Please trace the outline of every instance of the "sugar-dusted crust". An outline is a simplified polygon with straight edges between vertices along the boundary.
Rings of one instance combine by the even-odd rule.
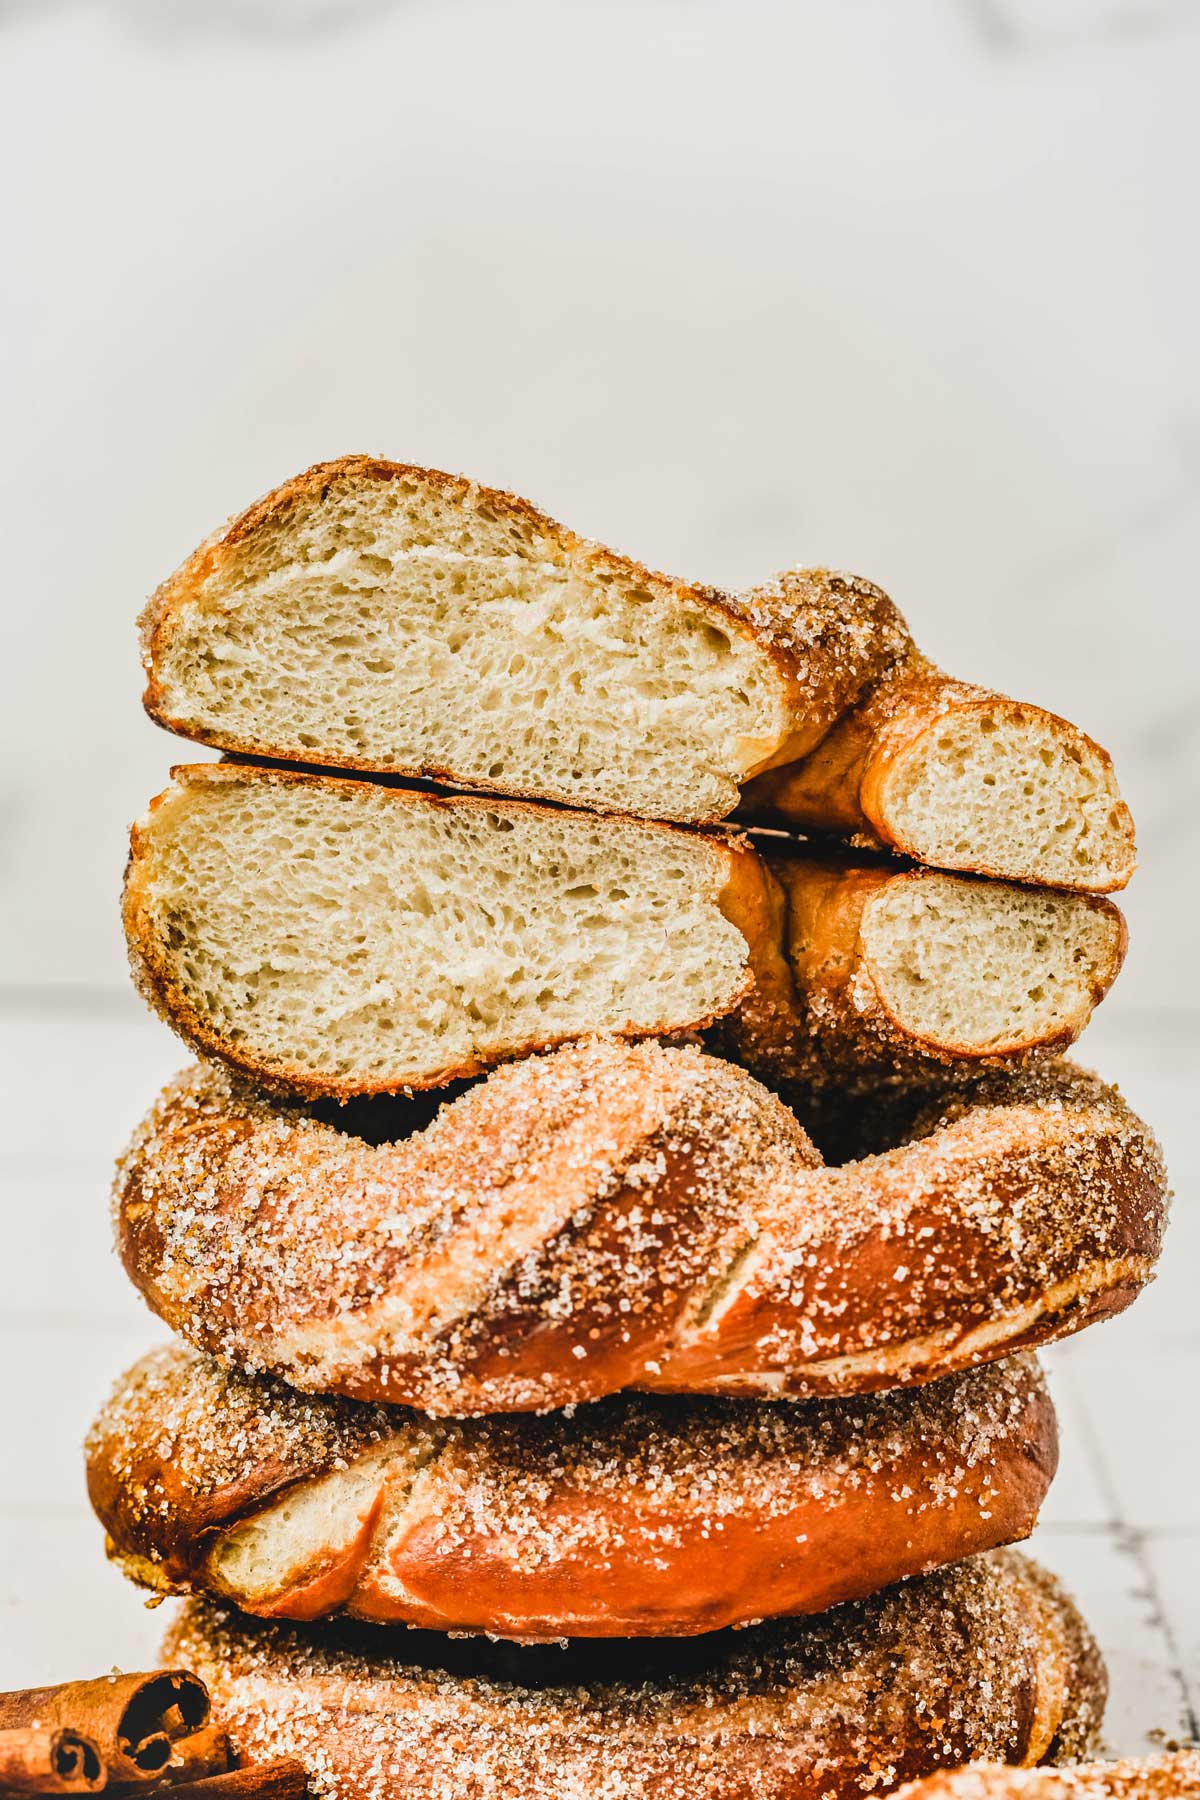
[[[853,1800],[975,1756],[1022,1764],[1085,1754],[1094,1737],[1106,1693],[1102,1663],[1069,1599],[1023,1558],[1002,1551],[896,1587],[810,1622],[767,1625],[673,1645],[617,1643],[530,1649],[328,1626],[318,1630],[247,1622],[210,1604],[193,1602],[170,1632],[163,1654],[197,1670],[244,1755],[294,1754],[308,1765],[316,1795],[335,1800],[526,1800],[657,1800],[674,1793],[696,1800]]]
[[[814,750],[836,720],[909,651],[910,640],[901,616],[881,588],[856,576],[822,569],[799,572],[786,584],[775,582],[738,596],[661,574],[573,533],[519,497],[449,473],[362,455],[351,455],[313,466],[275,489],[212,534],[150,598],[138,622],[146,684],[143,701],[149,715],[170,730],[231,752],[328,766],[446,780],[467,787],[570,802],[575,796],[569,787],[528,790],[490,782],[483,772],[429,763],[415,765],[328,756],[320,746],[235,736],[190,714],[181,696],[172,699],[162,675],[173,637],[210,591],[235,575],[241,552],[259,536],[284,535],[295,513],[355,485],[390,484],[430,492],[496,528],[512,525],[512,549],[519,554],[532,542],[540,559],[571,571],[587,582],[617,581],[711,619],[715,626],[753,640],[774,665],[780,700],[780,731],[740,776]],[[698,812],[688,822],[714,823],[716,816]]]
[[[440,1415],[551,1408],[633,1387],[764,1396],[844,1393],[915,1384],[1067,1333],[1124,1308],[1151,1276],[1165,1221],[1167,1190],[1158,1145],[1113,1089],[1065,1061],[983,1079],[948,1094],[928,1087],[890,1098],[889,1149],[863,1156],[862,1131],[880,1109],[856,1101],[848,1162],[825,1168],[792,1111],[744,1071],[695,1050],[601,1040],[499,1070],[429,1118],[416,1103],[372,1103],[337,1114],[274,1106],[214,1066],[191,1069],[167,1088],[120,1163],[114,1200],[120,1250],[130,1277],[171,1327],[225,1361],[272,1372],[305,1391],[399,1401]]]
[[[89,1490],[113,1555],[136,1578],[161,1591],[211,1591],[258,1615],[309,1618],[345,1611],[364,1619],[536,1640],[588,1636],[685,1636],[772,1616],[818,1612],[898,1580],[1029,1535],[1057,1461],[1054,1415],[1034,1358],[1025,1356],[916,1389],[867,1398],[781,1403],[617,1397],[568,1413],[439,1423],[405,1409],[303,1397],[277,1384],[233,1374],[194,1352],[177,1346],[143,1359],[120,1383],[87,1440]],[[321,1483],[319,1525],[301,1538],[290,1507]],[[249,1519],[255,1544],[250,1562],[236,1554]]]
[[[1200,1800],[1200,1750],[1181,1750],[1150,1757],[1081,1764],[1060,1769],[1022,1770],[999,1764],[975,1764],[960,1770],[934,1775],[897,1791],[893,1800]]]

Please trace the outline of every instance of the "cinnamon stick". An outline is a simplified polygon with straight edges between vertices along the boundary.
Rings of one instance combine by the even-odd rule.
[[[29,1725],[0,1730],[0,1790],[7,1794],[82,1794],[96,1792],[105,1785],[106,1775],[98,1747],[91,1739],[71,1730],[40,1725]]]
[[[108,1786],[142,1785],[159,1780],[170,1770],[176,1745],[202,1733],[209,1723],[209,1701],[206,1686],[187,1671],[169,1670],[106,1677],[65,1683],[59,1686],[0,1693],[0,1732],[47,1729],[71,1732],[88,1740],[98,1753]],[[185,1756],[179,1766],[180,1775],[190,1778],[192,1763]],[[200,1758],[211,1755],[212,1745],[204,1745]]]
[[[199,1730],[172,1742],[170,1760],[163,1772],[162,1779],[174,1787],[227,1772],[235,1761],[228,1733],[215,1724],[209,1723]]]
[[[174,1784],[164,1790],[164,1800],[305,1800],[308,1793],[308,1777],[304,1765],[292,1758],[281,1758],[258,1764],[247,1764],[222,1773]]]

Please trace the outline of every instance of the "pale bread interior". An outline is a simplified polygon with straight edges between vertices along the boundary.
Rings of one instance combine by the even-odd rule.
[[[784,681],[768,652],[724,614],[649,577],[565,544],[540,520],[493,507],[477,492],[464,500],[416,472],[404,479],[380,480],[349,472],[321,496],[303,496],[263,522],[219,561],[164,634],[156,670],[171,720],[229,745],[295,760],[410,773],[449,773],[464,786],[479,785],[637,814],[692,820],[723,817],[737,804],[739,782],[776,749],[788,726]]]
[[[1065,732],[1047,715],[998,700],[992,705],[950,710],[901,755],[887,777],[884,802],[887,822],[907,852],[937,867],[981,869],[1021,879],[1034,870],[1040,883],[1104,891],[1125,884],[1134,866],[1132,826],[1107,757],[1079,733]]]
[[[731,868],[725,848],[689,831],[504,803],[442,803],[342,780],[278,782],[250,774],[242,779],[189,779],[147,817],[141,886],[150,961],[229,1053],[282,1078],[296,1071],[364,1088],[432,1084],[508,1054],[596,1032],[647,1034],[690,1027],[728,1010],[747,984],[747,942],[718,905]]]
[[[261,1605],[314,1578],[355,1545],[377,1500],[382,1464],[389,1465],[386,1478],[409,1482],[418,1464],[417,1448],[396,1443],[319,1477],[298,1483],[257,1513],[218,1535],[207,1558],[207,1576],[215,1592],[244,1603]],[[425,1448],[432,1455],[436,1440]]]
[[[1120,953],[1121,922],[1115,912],[1077,896],[931,874],[888,883],[866,904],[861,929],[864,952],[877,991],[887,1010],[905,1030],[936,1047],[1001,1054],[1084,1028],[1103,985],[1114,976]]]

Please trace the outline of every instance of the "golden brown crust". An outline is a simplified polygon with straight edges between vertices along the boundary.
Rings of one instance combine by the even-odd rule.
[[[1052,1033],[1013,1028],[987,1045],[921,1034],[892,1008],[866,939],[865,914],[880,897],[905,889],[932,891],[944,883],[990,896],[998,911],[1021,889],[840,852],[824,853],[764,836],[753,840],[761,856],[763,900],[738,916],[750,946],[754,985],[746,997],[714,1027],[713,1042],[747,1067],[782,1087],[832,1085],[844,1092],[876,1089],[886,1081],[934,1080],[940,1070],[976,1074],[1034,1053],[1047,1057],[1074,1043],[1119,975],[1129,943],[1125,918],[1113,903],[1099,896],[1077,895],[1061,904],[1092,912],[1105,922],[1107,942],[1074,1009]]]
[[[200,1673],[243,1755],[286,1751],[308,1764],[316,1793],[328,1800],[458,1800],[517,1800],[534,1793],[546,1800],[657,1800],[675,1792],[696,1800],[853,1800],[975,1756],[1022,1764],[1039,1755],[1086,1754],[1104,1703],[1103,1675],[1093,1648],[1073,1666],[1061,1666],[1061,1643],[1087,1637],[1068,1599],[1020,1557],[1000,1552],[909,1582],[806,1623],[772,1624],[672,1645],[580,1645],[534,1650],[326,1627],[318,1631],[247,1622],[194,1601],[170,1634],[164,1651]],[[1055,1694],[1052,1744],[1044,1746],[1046,1684]]]
[[[959,1770],[932,1776],[897,1791],[893,1800],[1200,1800],[1200,1751],[1182,1750],[1146,1758],[1084,1764],[1056,1770],[1019,1770],[1000,1764],[975,1764]]]
[[[147,1002],[187,1043],[282,1097],[345,1098],[446,1085],[481,1074],[498,1063],[564,1042],[564,1037],[546,1031],[536,1039],[501,1044],[433,1072],[408,1068],[384,1075],[342,1076],[266,1052],[223,1034],[175,979],[151,902],[155,875],[154,818],[160,811],[186,802],[189,791],[204,793],[222,785],[301,786],[334,793],[351,801],[358,795],[404,807],[463,812],[482,811],[513,817],[544,815],[545,807],[525,800],[494,800],[358,782],[305,770],[227,762],[176,766],[171,771],[172,787],[155,796],[142,819],[133,823],[122,897],[122,915],[133,981]],[[741,833],[687,833],[690,847],[700,842],[724,864],[724,884],[716,902],[735,926],[742,907],[753,907],[761,878],[756,856]],[[677,1030],[698,1031],[714,1022],[711,1014],[627,1031],[630,1038]],[[625,829],[652,834],[675,833],[681,828],[663,822],[624,819]],[[733,1005],[750,988],[752,978],[748,962],[744,983],[730,998]]]
[[[785,1224],[771,1227],[723,1300],[652,1385],[710,1392],[769,1392],[764,1373],[777,1369],[777,1393],[871,1390],[914,1381],[1072,1333],[1125,1308],[1151,1277],[1166,1221],[1167,1183],[1157,1143],[1115,1091],[1069,1063],[1058,1061],[1012,1075],[993,1075],[927,1099],[896,1147],[836,1168],[798,1174]],[[748,1385],[737,1365],[752,1355],[756,1372]]]
[[[399,1102],[344,1115],[345,1130],[298,1109],[272,1106],[216,1068],[194,1069],[167,1088],[120,1164],[115,1197],[119,1244],[129,1275],[172,1328],[227,1361],[271,1371],[301,1389],[404,1402],[441,1415],[554,1407],[628,1388],[765,1395],[846,1393],[915,1384],[1078,1329],[1127,1305],[1150,1277],[1165,1222],[1167,1187],[1157,1144],[1112,1088],[1065,1062],[978,1081],[948,1095],[928,1087],[908,1092],[884,1151],[824,1168],[793,1113],[744,1071],[690,1049],[602,1040],[500,1070],[442,1109],[432,1124]],[[874,1107],[858,1102],[859,1122],[873,1123]]]
[[[538,1640],[585,1636],[685,1636],[772,1616],[818,1612],[904,1578],[1029,1535],[1056,1466],[1054,1414],[1034,1359],[1024,1357],[916,1390],[867,1399],[768,1404],[615,1398],[575,1412],[440,1424],[405,1410],[301,1397],[277,1385],[236,1375],[177,1346],[143,1359],[119,1384],[87,1440],[88,1488],[116,1559],[160,1591],[213,1591],[255,1614],[309,1619],[342,1610],[364,1619]],[[268,1573],[237,1574],[228,1549],[244,1520],[283,1544]],[[290,1515],[274,1511],[323,1478],[329,1490],[316,1538],[299,1541]],[[350,1505],[352,1525],[340,1535],[326,1521],[339,1497]]]

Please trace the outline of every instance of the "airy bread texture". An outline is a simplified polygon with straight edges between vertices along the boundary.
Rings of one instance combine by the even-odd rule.
[[[1124,922],[1108,901],[935,875],[786,856],[767,838],[761,858],[744,839],[511,802],[451,799],[371,783],[230,764],[183,768],[134,830],[125,899],[125,924],[140,985],[189,1041],[265,1081],[311,1094],[353,1094],[440,1085],[509,1057],[596,1032],[642,1035],[693,1030],[738,1006],[726,1039],[736,1056],[775,1078],[813,1080],[845,1071],[899,1073],[1065,1045],[1077,1035],[1118,972],[1124,947]]]
[[[935,1775],[898,1790],[892,1800],[1200,1800],[1200,1752],[1192,1750],[1112,1762],[1082,1764],[1058,1770],[1019,1770],[1000,1764],[974,1764],[957,1771]]]
[[[863,1399],[785,1404],[617,1398],[569,1413],[442,1423],[403,1409],[307,1398],[174,1347],[145,1358],[119,1384],[87,1440],[89,1491],[116,1561],[158,1592],[210,1591],[257,1615],[310,1619],[344,1611],[364,1619],[541,1641],[572,1637],[685,1636],[768,1617],[816,1612],[1030,1533],[1057,1461],[1054,1415],[1034,1358],[1020,1358],[916,1390]]]
[[[250,1621],[210,1603],[192,1601],[168,1635],[163,1655],[198,1672],[243,1756],[298,1756],[324,1800],[529,1800],[665,1800],[864,1800],[902,1781],[977,1757],[1026,1764],[1085,1755],[1095,1738],[1107,1685],[1100,1657],[1070,1601],[1042,1570],[1010,1552],[997,1552],[903,1584],[810,1621],[771,1624],[674,1643],[579,1643],[550,1648],[520,1647],[363,1627],[304,1627]]]
[[[1062,1049],[1076,1039],[1120,972],[1128,938],[1122,914],[1101,898],[896,867],[894,862],[813,853],[763,836],[757,840],[772,879],[769,927],[752,933],[755,988],[719,1027],[718,1038],[728,1052],[764,1076],[782,1083],[872,1088],[884,1079],[928,1078],[939,1068],[994,1063],[1035,1050]]]
[[[521,500],[439,472],[358,456],[311,469],[266,497],[198,550],[152,599],[142,621],[148,710],[169,727],[223,748],[344,768],[450,778],[470,787],[684,821],[715,821],[734,809],[742,780],[787,745],[794,755],[812,746],[906,641],[899,617],[880,591],[838,576],[771,621],[712,589],[664,578],[575,536]]]
[[[1072,1042],[1119,967],[1126,939],[1120,918],[1112,908],[1089,907],[1072,896],[1005,885],[973,886],[951,877],[931,873],[889,883],[865,908],[862,933],[864,960],[872,970],[881,1005],[914,1038],[960,1055],[1002,1055],[1032,1044]]]
[[[1132,830],[1128,812],[1117,794],[1110,760],[1100,748],[1053,716],[967,691],[940,717],[929,720],[870,782],[869,799],[891,846],[932,865],[997,873],[1035,866],[1043,883],[1103,892],[1124,886],[1132,871]]]
[[[135,829],[125,895],[126,926],[138,981],[185,1037],[260,1078],[310,1093],[347,1094],[436,1085],[478,1072],[499,1060],[595,1031],[643,1035],[701,1026],[733,1005],[750,984],[747,940],[730,918],[739,882],[761,883],[754,859],[723,838],[515,803],[443,798],[377,785],[225,764],[184,768]]]
[[[764,1396],[845,1393],[918,1383],[1079,1329],[1126,1306],[1151,1277],[1166,1218],[1166,1182],[1156,1143],[1115,1092],[1067,1063],[981,1080],[950,1098],[932,1088],[889,1097],[895,1117],[882,1133],[880,1096],[851,1104],[850,1161],[826,1168],[792,1112],[744,1071],[693,1050],[602,1041],[502,1068],[443,1108],[431,1123],[420,1103],[371,1101],[324,1115],[272,1105],[221,1069],[195,1068],[169,1086],[123,1158],[116,1185],[117,1236],[126,1269],[153,1309],[185,1337],[229,1363],[272,1372],[302,1391],[400,1401],[441,1416],[555,1408],[633,1387]]]
[[[943,677],[920,656],[889,598],[867,581],[822,569],[794,570],[740,597],[665,578],[578,538],[521,500],[439,472],[357,456],[315,467],[274,491],[208,540],[152,598],[141,620],[147,710],[168,728],[227,750],[323,766],[447,779],[463,786],[683,822],[713,822],[733,812],[744,784],[747,817],[775,816],[806,829],[844,831],[936,865],[1102,893],[1125,885],[1134,865],[1133,829],[1105,752],[1055,715]]]

